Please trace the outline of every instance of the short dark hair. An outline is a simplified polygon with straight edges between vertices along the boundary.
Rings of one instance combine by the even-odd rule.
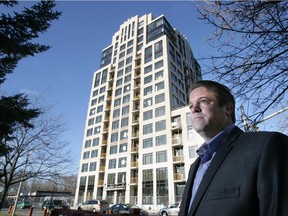
[[[231,115],[233,123],[237,122],[236,121],[235,112],[235,100],[233,95],[228,87],[217,82],[209,80],[200,80],[193,84],[190,90],[190,93],[195,89],[199,87],[204,87],[208,90],[214,92],[218,101],[219,106],[222,107],[226,105],[227,103],[231,102],[233,105],[233,111]]]

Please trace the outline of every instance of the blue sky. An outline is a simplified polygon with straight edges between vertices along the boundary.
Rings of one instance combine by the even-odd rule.
[[[62,11],[62,15],[58,21],[54,21],[50,29],[36,41],[52,46],[52,48],[46,52],[23,60],[19,63],[13,74],[7,76],[7,81],[1,86],[1,90],[10,94],[19,92],[25,92],[29,95],[41,95],[47,104],[53,104],[53,112],[57,115],[63,115],[63,120],[70,129],[64,135],[63,139],[67,140],[70,144],[69,148],[73,151],[74,161],[70,168],[76,173],[79,163],[86,117],[93,74],[93,72],[99,69],[101,52],[104,48],[111,44],[112,36],[127,19],[138,14],[140,16],[150,12],[155,16],[165,15],[170,24],[185,35],[191,46],[196,59],[216,52],[205,41],[213,30],[210,25],[205,24],[204,21],[198,19],[199,15],[195,5],[200,2],[182,1],[107,1],[62,1],[57,3],[57,10]],[[20,2],[20,4],[30,5],[36,2]]]

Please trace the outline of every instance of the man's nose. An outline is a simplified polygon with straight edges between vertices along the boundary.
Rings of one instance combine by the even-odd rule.
[[[201,108],[199,104],[200,103],[195,103],[191,109],[191,112],[194,113],[201,112]]]

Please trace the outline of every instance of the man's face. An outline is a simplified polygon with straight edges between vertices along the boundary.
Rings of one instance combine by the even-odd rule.
[[[219,107],[217,98],[215,93],[206,89],[205,87],[199,87],[195,89],[190,93],[189,101],[189,105],[192,123],[192,125],[196,132],[205,139],[203,140],[208,141],[220,132],[227,126],[232,123],[231,118],[232,107],[230,103],[229,103],[223,107]]]

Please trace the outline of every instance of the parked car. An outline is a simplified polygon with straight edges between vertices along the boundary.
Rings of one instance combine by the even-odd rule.
[[[32,207],[32,203],[29,201],[18,201],[17,204],[16,208],[25,209],[23,208],[28,208]]]
[[[135,205],[129,204],[115,204],[107,208],[105,213],[108,214],[122,214],[126,213],[129,214],[133,212],[136,213],[137,210],[139,215],[139,211],[141,216],[147,216],[150,214],[147,211]]]
[[[44,208],[49,209],[69,209],[69,205],[64,202],[63,200],[58,200],[54,199],[51,201],[52,200],[47,200],[43,202],[42,207],[42,209],[46,209]]]
[[[167,207],[163,208],[160,209],[159,214],[161,216],[171,216],[178,215],[178,214],[180,210],[180,204],[182,203],[178,202],[176,203],[171,205]]]
[[[93,200],[88,200],[83,203],[79,205],[78,210],[84,210],[96,212],[101,212],[101,213],[105,212],[105,211],[109,206],[109,205],[108,201],[104,200],[97,200],[91,199]]]

